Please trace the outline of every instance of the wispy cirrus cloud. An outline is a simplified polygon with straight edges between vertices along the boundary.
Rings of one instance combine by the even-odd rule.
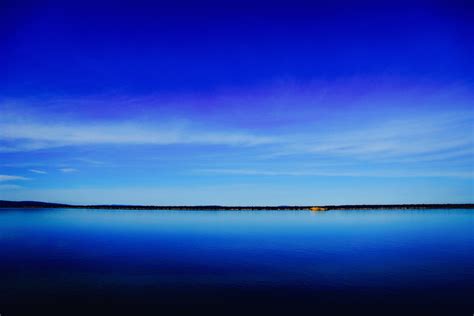
[[[439,177],[474,178],[474,171],[411,171],[404,170],[378,171],[336,171],[314,170],[293,170],[291,171],[285,170],[251,169],[200,169],[194,170],[194,172],[204,174],[236,175],[251,176],[267,176],[276,177],[280,176],[301,177],[311,177],[315,176],[326,177],[386,177],[390,178],[395,177],[399,178],[412,177]]]
[[[22,186],[11,184],[6,184],[4,185],[0,185],[0,190],[15,190],[23,188]]]
[[[202,146],[222,145],[238,147],[242,154],[250,154],[263,159],[303,156],[314,159],[340,157],[350,160],[360,160],[370,162],[396,162],[447,161],[460,158],[472,157],[474,153],[473,111],[468,105],[471,94],[467,88],[440,88],[432,89],[410,85],[408,89],[393,88],[389,85],[372,85],[364,82],[359,84],[310,85],[306,88],[283,85],[273,89],[243,93],[231,93],[209,97],[180,98],[126,97],[119,99],[52,100],[43,104],[46,115],[27,105],[18,110],[16,106],[0,105],[0,152],[28,152],[43,149],[52,149],[66,146],[81,147],[89,145],[111,145],[115,146],[146,145],[150,146],[185,145],[201,146],[198,150],[207,150]],[[58,110],[84,106],[89,102],[96,104],[98,109],[107,108],[108,119],[85,119],[87,115],[78,110],[75,116],[64,114]],[[118,102],[126,109],[147,109],[146,116],[140,116],[133,110],[134,115],[116,115],[114,102]],[[446,104],[456,101],[456,110],[450,111]],[[245,151],[248,147],[258,148],[258,152]],[[100,165],[100,162],[83,160],[81,162]],[[252,116],[242,109],[252,109]],[[328,103],[334,109],[329,112]]]
[[[301,135],[297,141],[286,144],[270,154],[270,157],[280,157],[296,155],[308,155],[319,156],[342,157],[358,160],[384,162],[415,162],[445,160],[460,157],[474,158],[474,130],[472,126],[474,119],[473,113],[452,113],[448,112],[435,115],[410,117],[394,119],[387,119],[375,123],[371,122],[363,123],[356,127],[352,126],[336,130],[324,131],[318,135],[311,136]]]
[[[370,122],[334,128],[334,123],[328,122],[327,129],[318,128],[313,131],[306,126],[302,129],[295,129],[289,132],[266,135],[256,135],[246,131],[234,132],[222,131],[218,132],[200,131],[185,126],[162,128],[137,123],[110,123],[87,125],[78,123],[58,124],[48,124],[17,122],[0,122],[0,152],[18,152],[69,146],[100,145],[205,145],[254,146],[265,148],[263,156],[272,157],[298,155],[341,156],[354,159],[373,160],[407,159],[416,160],[441,160],[461,156],[468,156],[474,154],[474,139],[471,124],[473,120],[472,113],[449,113],[427,116],[422,115],[403,118],[384,118],[377,122]],[[81,159],[90,164],[101,164],[101,162]]]
[[[63,173],[71,173],[78,172],[78,170],[74,168],[60,168],[59,171]]]
[[[93,159],[85,158],[76,158],[73,160],[81,162],[86,164],[93,165],[101,166],[105,164],[105,162]]]
[[[47,172],[42,170],[36,169],[29,169],[30,172],[38,174],[47,174]]]
[[[249,146],[276,142],[273,137],[261,136],[240,132],[227,132],[197,131],[187,128],[158,128],[151,126],[145,127],[138,123],[125,123],[88,125],[78,124],[65,124],[49,125],[37,123],[0,123],[2,131],[1,139],[6,142],[0,146],[0,152],[11,152],[32,151],[41,149],[58,147],[101,144],[144,145],[163,145],[184,144]]]
[[[19,180],[21,181],[26,180],[30,180],[29,178],[21,176],[11,175],[0,175],[0,182],[15,181]]]
[[[274,137],[237,129],[212,128],[207,124],[196,124],[192,117],[170,117],[160,118],[159,113],[154,120],[141,117],[124,118],[107,120],[90,120],[67,116],[58,116],[57,109],[45,116],[45,113],[36,111],[33,106],[24,105],[20,111],[9,103],[0,104],[0,152],[24,152],[68,146],[101,145],[210,145],[251,146],[272,143],[277,141]],[[87,159],[83,162],[97,163]],[[44,105],[44,109],[48,112],[48,106]]]

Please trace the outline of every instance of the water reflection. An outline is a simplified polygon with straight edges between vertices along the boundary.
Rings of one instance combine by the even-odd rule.
[[[0,266],[0,303],[42,300],[48,301],[48,295],[60,293],[66,298],[94,295],[141,303],[160,302],[156,295],[171,302],[185,295],[191,295],[201,302],[213,302],[215,292],[250,298],[263,296],[273,301],[283,293],[288,303],[323,293],[331,293],[331,300],[347,300],[348,293],[361,304],[376,298],[387,304],[395,300],[417,305],[438,300],[467,307],[474,292],[474,212],[468,210],[338,211],[320,212],[298,211],[222,211],[122,211],[61,209],[35,210],[4,210],[0,212],[0,248],[4,254]]]

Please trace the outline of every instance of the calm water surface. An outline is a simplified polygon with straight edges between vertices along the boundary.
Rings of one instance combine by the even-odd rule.
[[[131,306],[135,308],[173,306],[214,306],[224,311],[232,307],[309,309],[327,314],[345,308],[354,315],[366,308],[383,315],[391,311],[410,311],[414,314],[472,315],[474,311],[474,210],[443,210],[331,211],[327,212],[287,211],[123,211],[60,209],[39,209],[25,210],[3,209],[0,213],[0,314],[4,308],[12,315],[26,306],[39,308],[55,306]]]

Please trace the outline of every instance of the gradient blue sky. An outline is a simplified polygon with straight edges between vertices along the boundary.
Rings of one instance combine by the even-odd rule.
[[[154,2],[136,1],[118,3],[95,1],[2,1],[0,15],[0,199],[85,203],[264,205],[379,203],[474,203],[474,5],[469,1],[359,1],[289,2],[239,1]]]

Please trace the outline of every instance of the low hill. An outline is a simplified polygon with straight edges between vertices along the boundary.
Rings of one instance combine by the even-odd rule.
[[[0,208],[56,208],[65,207],[69,207],[71,206],[67,204],[53,203],[44,202],[32,201],[10,201],[0,200]]]

